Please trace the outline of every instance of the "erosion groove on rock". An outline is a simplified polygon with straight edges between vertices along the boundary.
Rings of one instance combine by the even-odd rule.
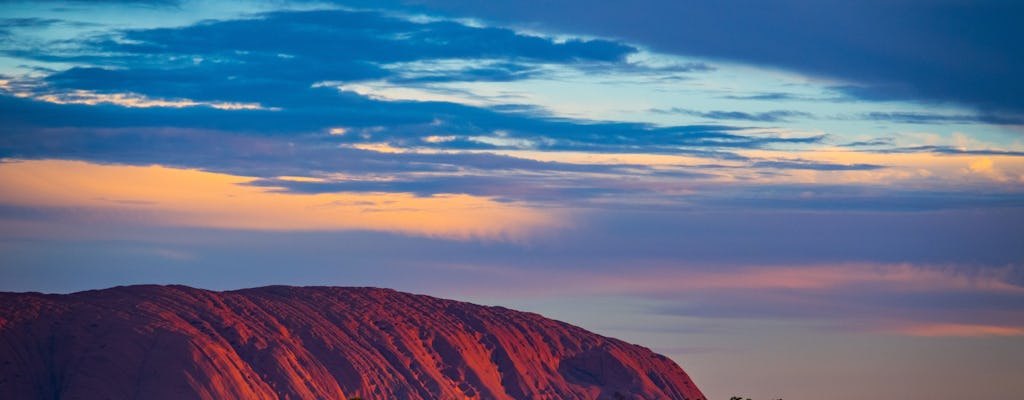
[[[218,399],[235,398],[258,399],[457,399],[701,399],[705,398],[683,370],[672,361],[645,348],[591,333],[577,327],[533,314],[375,288],[307,287],[276,286],[221,292],[184,287],[146,285],[58,295],[31,293],[0,293],[0,399]]]

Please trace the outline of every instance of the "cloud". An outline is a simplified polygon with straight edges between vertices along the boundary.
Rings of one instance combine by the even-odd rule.
[[[146,108],[155,107],[178,108],[204,106],[224,110],[261,110],[268,109],[256,103],[220,102],[200,102],[184,99],[156,99],[133,93],[110,93],[104,94],[83,90],[74,90],[76,91],[53,94],[42,94],[33,96],[35,100],[58,104],[79,104],[88,105],[109,104],[131,108]],[[29,93],[26,97],[31,96]]]
[[[558,63],[591,62],[615,62],[636,51],[633,47],[607,40],[571,39],[557,42],[549,38],[522,34],[510,29],[467,25],[450,20],[414,21],[377,12],[337,10],[271,12],[245,19],[210,21],[183,27],[125,30],[116,37],[96,37],[73,52],[90,55],[117,65],[147,66],[164,68],[191,67],[197,63],[226,72],[250,76],[271,72],[250,67],[277,66],[276,74],[310,81],[351,79],[350,70],[362,63],[382,64],[444,58],[509,60]],[[289,74],[305,64],[302,75]],[[507,62],[499,65],[508,68],[516,64]],[[60,52],[50,56],[61,57]]]
[[[913,184],[916,189],[928,188],[936,192],[954,192],[968,185],[989,188],[975,194],[1008,194],[1019,190],[1015,185],[1006,185],[996,181],[980,181],[963,169],[966,165],[989,157],[1010,177],[1024,173],[1024,160],[1018,152],[1001,150],[979,150],[938,146],[927,146],[903,148],[871,148],[860,151],[847,147],[823,147],[802,151],[782,151],[766,149],[749,149],[737,150],[738,154],[751,160],[784,163],[793,162],[833,164],[837,166],[811,165],[802,172],[798,169],[787,171],[785,175],[767,176],[765,180],[778,183],[820,184],[824,183],[837,184],[872,184],[892,187],[894,194],[899,192],[897,185]],[[823,174],[830,168],[838,174],[827,175],[828,181],[823,181]],[[844,166],[854,166],[843,171]],[[871,166],[885,166],[885,168],[875,168]]]
[[[233,132],[270,136],[292,135],[295,146],[324,146],[330,143],[309,134],[344,127],[349,134],[336,136],[334,143],[357,148],[384,142],[394,148],[417,145],[442,150],[523,150],[698,154],[718,158],[738,158],[730,149],[820,142],[824,136],[787,137],[739,132],[740,128],[723,125],[664,126],[651,124],[577,120],[553,117],[534,107],[505,103],[457,104],[458,96],[417,98],[387,95],[366,85],[374,80],[398,86],[415,95],[416,87],[402,86],[441,80],[500,80],[521,79],[544,73],[540,65],[568,65],[584,67],[640,68],[640,64],[624,60],[638,49],[612,40],[536,36],[504,28],[488,27],[441,18],[421,20],[374,11],[318,10],[314,11],[262,13],[245,19],[207,21],[181,27],[121,30],[56,45],[6,51],[10,56],[83,64],[48,74],[42,79],[21,77],[7,82],[8,94],[25,98],[0,97],[0,113],[17,130],[7,130],[5,155],[34,158],[85,156],[98,159],[106,146],[117,148],[114,161],[125,162],[124,153],[139,158],[163,156],[153,149],[171,137],[162,135],[128,152],[133,142],[115,144],[86,134],[85,138],[68,138],[68,143],[37,143],[30,130],[60,127],[119,129],[151,127]],[[702,63],[652,65],[648,68],[690,72],[711,69]],[[345,87],[369,87],[369,91],[339,92],[315,84],[328,81],[348,82]],[[188,166],[209,168],[216,157],[206,156],[207,162]],[[180,154],[189,152],[178,143],[171,143]],[[432,137],[453,137],[444,141],[419,140]],[[83,149],[84,141],[99,147]]]
[[[397,84],[408,85],[447,81],[506,81],[530,78],[541,72],[540,65],[618,64],[638,49],[609,40],[572,38],[560,39],[525,34],[509,29],[474,25],[440,18],[424,20],[381,11],[315,10],[269,12],[238,19],[211,20],[181,27],[116,30],[85,35],[76,40],[50,41],[28,38],[16,40],[1,51],[9,57],[53,63],[62,71],[52,71],[41,79],[33,78],[36,98],[62,98],[77,93],[167,99],[204,104],[262,104],[269,108],[327,107],[318,91],[309,88],[317,82],[393,79]],[[417,63],[436,63],[447,60],[464,63],[465,69],[415,73],[410,66]]]
[[[158,7],[174,7],[179,6],[182,2],[182,0],[97,0],[88,2],[102,3],[123,4]],[[58,3],[64,3],[64,0],[41,0],[40,3],[49,3],[53,2]]]
[[[955,155],[979,155],[1002,156],[1008,156],[1017,157],[1024,156],[1024,151],[993,149],[969,149],[961,147],[934,145],[925,145],[921,146],[899,147],[870,150],[876,153],[929,153]]]
[[[256,180],[247,184],[289,193],[298,193],[387,192],[412,193],[418,196],[427,197],[445,194],[462,194],[492,198],[496,200],[516,202],[527,200],[565,207],[574,204],[585,204],[592,200],[641,192],[653,192],[653,188],[638,184],[608,184],[607,179],[589,174],[560,174],[556,177],[535,176],[513,173],[500,179],[492,175],[469,175],[429,177],[398,176],[388,179],[351,179],[304,181],[289,180],[278,178]]]
[[[8,98],[17,105],[7,112],[9,124],[0,129],[0,156],[11,158],[84,160],[97,163],[154,164],[270,179],[282,176],[348,177],[319,183],[281,183],[279,190],[310,192],[397,190],[418,194],[461,193],[528,201],[556,201],[559,194],[567,203],[599,199],[620,206],[629,201],[656,202],[661,207],[732,207],[895,211],[973,207],[1020,207],[1019,192],[998,179],[986,184],[992,176],[972,173],[965,168],[982,157],[990,157],[1006,178],[1024,174],[1024,163],[1013,154],[970,154],[870,152],[830,149],[802,151],[750,150],[758,147],[789,143],[787,138],[708,132],[722,127],[653,127],[641,124],[589,123],[500,114],[474,108],[440,104],[352,102],[352,119],[330,113],[253,110],[221,110],[204,107],[180,109],[123,107],[110,105],[62,105]],[[384,115],[389,106],[413,121],[405,125],[372,126],[358,107]],[[434,120],[432,110],[454,112],[444,121]],[[344,136],[328,132],[344,125]],[[455,119],[456,113],[466,113],[474,119]],[[486,129],[488,123],[495,128],[513,126],[516,130]]]
[[[49,18],[27,17],[21,17],[19,18],[0,18],[0,27],[7,28],[44,28],[64,22],[62,19]]]
[[[905,264],[886,265],[838,265],[791,267],[747,267],[729,271],[704,273],[686,277],[687,283],[675,283],[676,288],[681,284],[686,288],[697,290],[742,289],[830,290],[840,288],[859,288],[869,286],[876,289],[886,288],[902,292],[961,291],[975,291],[1024,295],[1024,287],[1008,282],[1009,269],[980,270],[974,273],[959,272],[954,269],[916,266]],[[673,285],[665,285],[666,290]]]
[[[429,83],[511,81],[541,77],[557,80],[559,71],[575,70],[573,77],[609,70],[703,73],[716,70],[703,62],[647,60],[655,56],[618,40],[534,34],[443,17],[418,17],[381,11],[318,10],[256,14],[242,19],[208,21],[186,26],[111,31],[14,55],[73,63],[78,66],[31,76],[5,77],[0,102],[0,157],[27,159],[64,159],[134,165],[159,165],[253,178],[251,188],[289,194],[369,193],[383,191],[425,197],[456,193],[507,202],[525,201],[600,208],[647,207],[662,209],[797,209],[823,211],[909,211],[1020,206],[1018,188],[1010,184],[1024,172],[1014,150],[987,150],[933,146],[898,148],[875,141],[871,152],[820,147],[834,139],[815,130],[755,129],[723,124],[681,125],[560,118],[537,106],[484,96],[473,91],[432,93],[444,97],[423,97]],[[813,116],[802,111],[697,111],[680,107],[661,111],[736,121],[777,122]],[[990,156],[1001,174],[979,174],[968,167],[981,155]],[[784,92],[753,94],[759,100],[782,99]],[[297,182],[280,176],[311,177],[321,181]]]
[[[295,193],[282,193],[246,184],[254,178],[156,166],[140,167],[91,164],[71,161],[40,160],[0,163],[0,202],[10,207],[63,210],[73,210],[77,218],[149,225],[275,231],[376,230],[463,240],[525,240],[530,231],[556,228],[563,224],[562,218],[551,211],[532,209],[524,204],[494,201],[488,198],[463,195],[414,196],[406,193],[344,193],[311,195]]]
[[[894,331],[898,333],[911,336],[940,337],[958,336],[967,337],[1008,336],[1024,336],[1024,326],[1006,326],[984,325],[962,324],[931,324],[924,323],[920,324],[910,324],[894,327]]]
[[[892,138],[876,138],[868,140],[862,141],[858,141],[845,143],[838,146],[845,147],[857,147],[880,146],[893,146],[895,143]]]
[[[161,126],[270,134],[321,132],[337,126],[372,129],[371,136],[345,135],[336,138],[343,142],[407,141],[413,138],[458,134],[464,137],[475,137],[477,141],[457,140],[425,144],[445,149],[521,148],[514,143],[529,144],[531,149],[609,152],[633,151],[659,153],[687,152],[687,148],[757,148],[779,144],[817,143],[825,136],[785,137],[767,134],[743,134],[741,128],[723,125],[656,126],[651,124],[583,121],[503,112],[456,104],[435,102],[400,102],[377,100],[336,92],[328,88],[309,88],[300,92],[309,104],[303,107],[276,107],[274,102],[260,103],[265,109],[240,109],[220,110],[210,107],[191,107],[172,109],[167,107],[129,108],[112,107],[99,103],[94,106],[67,104],[58,106],[0,95],[0,113],[11,125],[100,127]],[[507,145],[481,143],[478,138],[499,137],[510,140]]]
[[[780,92],[769,92],[767,93],[760,93],[745,95],[734,95],[720,96],[724,99],[741,100],[768,100],[772,101],[779,100],[789,100],[804,99],[801,97],[790,93]]]
[[[982,193],[951,189],[904,189],[866,185],[862,186],[852,185],[848,186],[806,183],[788,185],[784,184],[764,185],[715,191],[692,200],[694,203],[713,208],[736,209],[774,209],[831,212],[871,212],[894,213],[983,208],[1016,208],[1024,206],[1019,193]]]
[[[271,178],[284,175],[343,174],[355,175],[374,174],[382,176],[407,173],[433,173],[435,176],[418,178],[441,179],[440,173],[463,175],[468,173],[499,174],[512,178],[516,172],[556,180],[556,173],[606,174],[643,173],[651,172],[640,158],[622,155],[619,162],[567,162],[545,157],[536,157],[536,153],[523,152],[504,154],[480,151],[457,151],[459,147],[469,146],[450,141],[396,140],[395,144],[366,142],[346,142],[329,133],[310,133],[303,135],[252,135],[245,132],[229,132],[207,129],[166,127],[68,128],[42,128],[15,125],[0,128],[0,156],[22,158],[60,158],[142,165],[157,164]],[[357,130],[351,129],[345,136],[362,134]],[[411,142],[411,147],[397,147],[403,142]],[[455,146],[455,150],[446,150],[444,145]]]
[[[881,169],[886,167],[881,165],[869,164],[838,164],[815,162],[809,162],[805,160],[787,160],[783,161],[757,161],[752,164],[753,167],[758,168],[790,169],[824,171],[867,171]]]
[[[1005,182],[1011,179],[1001,168],[996,166],[991,157],[981,157],[967,164],[966,173],[980,175],[996,181]]]
[[[977,160],[970,163],[968,167],[969,170],[974,173],[990,174],[995,171],[994,164],[990,158],[981,158]]]
[[[912,124],[929,124],[944,123],[967,124],[976,124],[981,123],[985,124],[1006,125],[1024,125],[1024,117],[1020,116],[989,114],[943,114],[916,112],[871,112],[858,116],[861,118],[878,121],[885,121]]]
[[[664,0],[645,0],[628,4],[593,7],[584,0],[488,2],[487,6],[464,0],[422,0],[413,2],[427,9],[511,23],[530,23],[555,31],[575,31],[620,38],[664,52],[730,60],[797,71],[808,75],[828,77],[853,84],[838,87],[848,95],[863,99],[910,99],[934,102],[960,102],[984,110],[993,109],[1018,114],[1024,113],[1024,100],[1018,94],[1024,91],[1024,82],[1017,76],[1024,67],[1024,44],[1015,39],[1024,35],[1018,20],[1024,9],[1020,3],[995,0],[968,2],[947,1],[929,2],[905,1],[832,2],[778,1],[768,5],[752,0],[733,0],[710,3]]]
[[[417,70],[416,66],[409,63],[385,66],[397,76],[389,78],[390,82],[402,85],[447,82],[477,82],[481,81],[498,82],[505,82],[522,80],[539,76],[543,73],[538,66],[505,61],[490,61],[484,60],[464,61],[460,60],[463,65],[445,68]]]
[[[792,323],[810,322],[822,329],[842,329],[915,336],[1024,336],[1020,319],[1024,315],[1014,304],[1024,299],[1024,287],[1013,281],[1013,275],[1020,273],[1020,266],[986,267],[856,263],[787,265],[750,265],[738,267],[687,262],[670,265],[633,264],[629,271],[589,269],[586,274],[556,269],[527,269],[520,267],[479,267],[452,265],[436,267],[439,274],[460,272],[467,279],[484,283],[475,287],[447,287],[441,279],[436,290],[453,291],[462,295],[519,298],[545,297],[641,299],[642,312],[701,319],[705,321],[726,320],[780,320]]]
[[[738,111],[698,111],[674,107],[670,109],[652,109],[651,112],[662,114],[679,114],[693,116],[707,119],[724,120],[735,120],[765,122],[774,122],[787,121],[796,118],[809,118],[814,116],[806,112],[787,110],[777,110],[765,112],[754,113]]]

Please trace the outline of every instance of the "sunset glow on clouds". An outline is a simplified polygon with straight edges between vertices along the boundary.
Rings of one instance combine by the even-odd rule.
[[[1021,310],[955,310],[938,300],[933,307],[915,300],[953,296],[963,299],[1002,299],[1008,302],[1018,302],[1024,298],[1024,286],[1020,285],[1011,268],[968,270],[948,267],[904,264],[839,264],[830,265],[718,267],[680,266],[673,268],[632,265],[629,271],[593,271],[582,277],[578,272],[526,271],[514,268],[477,268],[470,266],[453,268],[480,281],[495,283],[449,290],[475,296],[495,296],[497,292],[507,297],[540,296],[641,296],[657,299],[658,305],[653,307],[659,314],[708,318],[745,318],[802,321],[816,321],[826,327],[862,330],[868,332],[916,336],[953,337],[1024,336]],[[902,299],[908,304],[890,303],[884,309],[877,306],[878,299]]]
[[[932,325],[911,326],[902,329],[898,332],[911,335],[931,337],[938,336],[1017,336],[1024,335],[1024,326],[1005,327],[1001,326],[971,325],[953,324],[938,324]]]
[[[246,186],[256,178],[153,166],[143,167],[88,164],[83,162],[46,160],[0,163],[0,204],[34,209],[79,210],[86,215],[99,214],[104,218],[161,225],[233,229],[296,231],[311,230],[381,230],[465,240],[523,240],[530,230],[557,228],[560,223],[556,214],[467,195],[445,195],[422,197],[404,193],[349,193],[305,194],[280,192],[271,187]],[[280,177],[288,181],[306,181],[300,177]]]
[[[130,283],[184,283],[216,289],[273,284],[383,286],[530,309],[664,349],[732,349],[673,353],[711,396],[725,398],[741,388],[757,398],[933,398],[932,393],[980,398],[1024,389],[994,378],[1021,365],[989,358],[1024,354],[986,349],[1024,348],[1024,94],[1021,6],[1003,2],[753,2],[737,0],[709,3],[651,0],[598,6],[581,0],[468,2],[452,1],[184,2],[4,2],[0,12],[0,290],[74,291]],[[806,383],[836,379],[758,375],[769,366],[779,374],[825,374],[837,358],[845,358],[843,376],[864,375],[837,389]],[[919,383],[952,381],[937,367],[971,361],[977,364],[962,380],[992,384],[922,391]],[[830,347],[852,342],[865,346],[836,356]],[[780,353],[795,360],[775,369]],[[877,359],[860,356],[884,348]]]

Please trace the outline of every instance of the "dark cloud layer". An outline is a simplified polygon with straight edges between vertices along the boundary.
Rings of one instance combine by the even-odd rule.
[[[1018,114],[1024,112],[1024,81],[1018,74],[1024,67],[1024,25],[1018,23],[1024,14],[1024,3],[1000,0],[963,2],[952,0],[930,1],[831,1],[785,0],[776,1],[734,0],[711,2],[660,0],[645,0],[594,7],[585,0],[480,2],[460,0],[409,0],[413,3],[434,10],[528,24],[539,24],[551,30],[585,32],[621,38],[667,52],[737,60],[760,65],[771,65],[811,74],[845,79],[853,84],[839,88],[851,96],[868,99],[908,99],[964,103],[986,110],[1003,110]]]

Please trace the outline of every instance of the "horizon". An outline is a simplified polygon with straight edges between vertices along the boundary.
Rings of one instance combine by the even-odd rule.
[[[595,5],[581,0],[476,2],[459,0],[109,1],[0,2],[0,257],[0,292],[66,293],[138,284],[173,284],[218,291],[270,286],[375,287],[533,312],[651,349],[676,361],[710,399],[923,398],[991,397],[1024,389],[1024,201],[1024,24],[1024,5],[998,0],[963,3],[955,0],[878,2],[730,0],[713,4],[657,0]]]

